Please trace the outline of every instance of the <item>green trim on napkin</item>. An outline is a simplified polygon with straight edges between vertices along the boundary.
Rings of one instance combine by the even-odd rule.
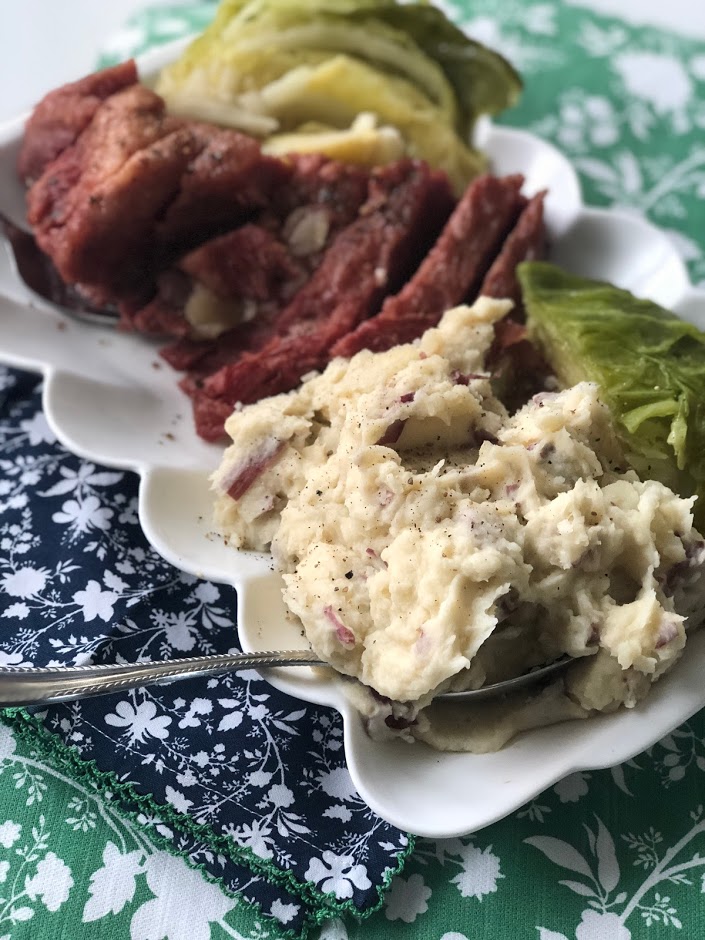
[[[6,710],[0,713],[0,718],[26,742],[41,749],[44,756],[56,766],[87,783],[99,794],[110,793],[112,801],[127,818],[140,827],[139,810],[150,814],[193,836],[217,854],[228,856],[262,874],[300,898],[310,907],[307,916],[309,927],[341,914],[350,913],[363,920],[379,909],[392,880],[403,868],[415,845],[415,838],[410,835],[408,847],[399,855],[396,867],[388,870],[378,888],[379,901],[362,914],[355,908],[351,900],[339,901],[323,893],[311,882],[299,882],[290,871],[284,871],[225,836],[217,834],[209,827],[176,810],[168,804],[158,804],[150,794],[139,793],[132,783],[119,780],[115,773],[100,770],[95,762],[82,759],[77,751],[48,730],[39,716],[20,708]],[[150,838],[174,854],[180,855],[168,841],[150,829]],[[192,863],[187,857],[188,864],[202,871],[207,880],[219,883],[201,865]],[[284,930],[280,936],[294,938],[298,935]],[[139,809],[129,809],[132,804]]]

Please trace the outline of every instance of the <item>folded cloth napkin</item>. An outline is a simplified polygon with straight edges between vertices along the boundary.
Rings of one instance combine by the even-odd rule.
[[[376,817],[356,794],[344,762],[341,722],[337,713],[291,699],[275,690],[253,670],[217,679],[197,679],[14,715],[14,720],[72,771],[79,757],[96,786],[109,790],[125,811],[152,819],[155,839],[163,839],[156,827],[168,822],[174,845],[226,885],[268,911],[285,910],[287,930],[298,933],[308,922],[347,910],[363,914],[378,905],[384,889],[411,849],[408,837]],[[197,580],[170,567],[148,546],[137,519],[137,476],[96,466],[65,451],[56,441],[41,410],[39,380],[35,376],[9,369],[2,371],[3,400],[0,409],[0,492],[2,500],[0,583],[3,628],[0,661],[9,664],[59,665],[172,658],[236,650],[236,595],[234,589]]]

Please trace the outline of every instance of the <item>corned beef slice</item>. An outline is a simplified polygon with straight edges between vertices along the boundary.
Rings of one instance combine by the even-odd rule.
[[[487,270],[525,203],[520,193],[523,178],[519,175],[500,178],[485,175],[471,183],[451,216],[437,241],[414,275],[397,295],[387,299],[378,315],[363,323],[351,334],[343,337],[333,346],[332,355],[350,356],[365,348],[381,352],[397,344],[411,341],[436,324],[444,311],[465,300],[473,299]]]
[[[523,210],[516,224],[505,241],[482,283],[479,293],[496,298],[508,298],[514,301],[515,306],[512,313],[515,319],[523,318],[523,311],[520,286],[516,276],[516,268],[519,262],[542,259],[546,252],[546,236],[544,222],[544,199],[547,192],[543,191],[533,197]]]
[[[141,85],[135,85],[110,97],[99,107],[89,127],[48,168],[27,194],[28,217],[40,247],[50,256],[64,280],[85,285],[96,301],[129,295],[150,282],[156,246],[153,238],[155,218],[175,196],[183,171],[194,154],[192,137],[182,123],[166,116],[162,99]]]
[[[45,168],[67,148],[73,144],[81,133],[89,124],[102,101],[119,91],[137,82],[137,70],[132,59],[111,68],[91,74],[77,81],[63,86],[47,94],[35,108],[26,125],[17,163],[18,175],[28,187],[44,172]]]
[[[374,312],[387,294],[398,289],[413,272],[434,241],[453,208],[454,201],[447,177],[420,162],[406,159],[374,170],[370,175],[366,200],[359,210],[358,218],[340,232],[334,239],[311,280],[275,321],[279,336],[299,335],[303,324],[311,322],[317,332],[326,332],[329,344],[349,330]],[[330,326],[331,312],[345,305],[352,298],[358,310],[348,321],[339,314],[334,326]]]
[[[508,315],[495,323],[495,338],[487,357],[487,365],[492,371],[497,390],[506,407],[512,412],[528,401],[531,396],[545,387],[545,380],[551,373],[550,368],[528,336],[523,320],[525,315],[520,288],[516,274],[516,266],[523,261],[544,258],[546,250],[546,237],[543,212],[545,192],[540,192],[530,200],[484,279],[480,293],[490,296],[513,299],[515,305]]]
[[[310,276],[307,269],[273,233],[257,225],[248,224],[197,249],[181,261],[179,268],[190,277],[192,286],[198,283],[242,320],[209,342],[186,338],[161,352],[174,368],[193,368],[202,361],[208,374],[232,359],[235,350],[254,349],[264,344],[271,334],[270,323]]]
[[[147,296],[154,291],[154,274],[176,255],[197,242],[244,221],[253,210],[268,203],[272,190],[291,174],[286,163],[263,156],[257,142],[235,131],[225,131],[168,117],[162,98],[140,85],[135,85],[104,100],[82,135],[53,162],[27,193],[28,215],[40,247],[50,256],[64,280],[78,285],[95,304]],[[199,207],[209,210],[217,203],[219,207],[208,223]]]
[[[247,353],[205,380],[200,398],[206,396],[233,404],[239,401],[245,403],[292,388],[308,370],[321,368],[328,361],[333,344],[376,310],[385,294],[399,286],[423,256],[450,212],[453,202],[447,179],[423,164],[403,161],[377,171],[371,176],[369,197],[360,212],[360,217],[337,236],[311,279],[276,320],[277,333],[257,354]]]
[[[294,255],[300,258],[311,273],[317,267],[324,253],[338,232],[355,220],[361,207],[368,197],[370,170],[360,166],[338,162],[320,154],[289,155],[286,160],[292,164],[292,178],[281,191],[261,224],[273,228],[287,244]]]
[[[237,337],[234,348],[242,346],[253,327],[259,328],[289,299],[308,277],[306,270],[288,250],[272,233],[255,224],[245,224],[239,228],[209,241],[185,256],[177,266],[159,275],[157,279],[157,296],[141,309],[122,308],[123,318],[133,329],[158,336],[168,335],[182,338],[163,352],[164,356],[176,369],[191,368],[209,353],[215,353],[228,341],[222,332],[216,339],[192,339],[193,326],[185,317],[185,310],[196,282],[212,294],[216,300],[223,301],[236,312],[247,313],[247,322],[226,332]]]
[[[192,397],[197,429],[207,440],[217,440],[235,401],[249,402],[294,387],[305,372],[323,367],[333,355],[351,355],[363,347],[380,351],[415,338],[437,322],[444,310],[481,292],[521,301],[514,272],[518,262],[544,253],[543,193],[528,202],[520,195],[521,176],[476,179],[455,207],[446,177],[408,159],[373,171],[315,155],[291,155],[283,161],[263,155],[257,142],[239,132],[168,116],[162,98],[137,83],[134,64],[129,62],[54,91],[39,104],[28,124],[17,170],[29,181],[28,216],[38,242],[70,289],[76,288],[96,305],[119,305],[123,327],[177,338],[162,354],[173,366],[189,372],[180,385]],[[523,371],[526,341],[499,325],[494,352],[504,368]],[[212,335],[224,329],[215,339],[199,339],[184,311]]]

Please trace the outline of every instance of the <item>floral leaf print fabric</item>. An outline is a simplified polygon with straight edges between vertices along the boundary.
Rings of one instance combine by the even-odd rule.
[[[306,920],[306,905],[291,899],[297,895],[334,912],[347,906],[362,911],[378,903],[380,889],[409,849],[408,837],[376,818],[354,791],[344,762],[341,722],[336,714],[297,702],[275,691],[253,670],[219,679],[197,680],[49,708],[42,716],[43,727],[104,773],[111,773],[125,788],[127,804],[147,794],[170,821],[173,840],[198,837],[205,868],[221,878],[227,866],[230,887],[277,912],[295,929]],[[0,660],[7,663],[80,664],[226,652],[237,648],[235,590],[196,580],[168,566],[151,550],[141,533],[136,513],[137,481],[130,473],[108,471],[64,452],[42,419],[37,379],[5,369],[0,375],[5,394],[0,430],[0,468],[4,483],[0,520]]]
[[[56,767],[41,762],[34,747],[15,737],[9,728],[0,726],[0,791],[3,811],[11,806],[17,822],[4,812],[0,833],[0,937],[16,939],[64,936],[76,940],[94,940],[97,936],[136,940],[211,940],[229,937],[239,940],[277,940],[286,934],[269,918],[263,918],[250,904],[224,892],[221,886],[204,871],[155,843],[144,820],[130,821],[106,794],[99,794],[83,780],[65,776]],[[37,812],[33,787],[40,778],[44,782]],[[284,901],[276,901],[282,911],[281,923],[287,921]],[[289,919],[298,906],[290,903]]]
[[[573,162],[581,177],[585,202],[596,206],[611,205],[653,221],[667,231],[689,268],[694,283],[705,281],[705,247],[699,235],[705,221],[705,155],[700,142],[705,115],[705,56],[702,43],[649,27],[635,27],[565,3],[510,0],[497,4],[489,0],[458,0],[447,5],[453,16],[472,35],[501,49],[523,73],[526,87],[518,106],[500,117],[500,122],[523,127],[555,143]]]

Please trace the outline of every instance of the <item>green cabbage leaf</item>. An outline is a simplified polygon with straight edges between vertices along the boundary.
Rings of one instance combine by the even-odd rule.
[[[467,37],[437,9],[425,3],[400,4],[386,0],[223,0],[210,27],[187,48],[182,56],[162,72],[156,86],[173,112],[196,117],[219,114],[222,122],[252,132],[260,128],[264,137],[272,133],[289,133],[312,122],[343,130],[360,113],[373,113],[383,123],[397,128],[408,143],[408,153],[448,172],[459,190],[485,166],[485,160],[468,143],[478,116],[497,113],[516,102],[522,86],[518,74],[501,56]]]
[[[541,348],[562,385],[572,385],[584,380],[598,383],[602,399],[612,412],[629,461],[642,478],[659,480],[684,496],[698,495],[694,517],[701,530],[705,521],[705,333],[653,302],[641,299],[612,285],[575,276],[548,263],[528,262],[518,267],[530,336]]]

